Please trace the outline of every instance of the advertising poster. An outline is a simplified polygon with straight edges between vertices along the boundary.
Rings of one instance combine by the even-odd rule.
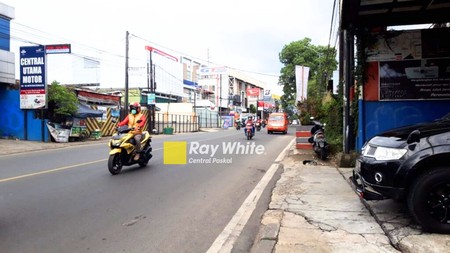
[[[402,31],[388,31],[377,34],[369,41],[366,51],[368,59],[367,61],[378,62],[379,72],[379,100],[429,100],[450,99],[450,29],[433,29]]]
[[[47,107],[46,90],[46,61],[45,46],[31,46],[27,47],[20,47],[20,109],[43,109]]]
[[[62,143],[66,143],[69,141],[70,131],[71,133],[70,129],[67,129],[59,128],[53,125],[49,124],[47,124],[48,129],[52,137],[54,138],[55,142]]]
[[[366,51],[367,57],[367,61],[391,61],[409,59],[422,59],[422,38],[420,30],[413,30],[411,31],[391,31],[377,34],[369,45]]]
[[[379,63],[380,75],[380,100],[403,100],[438,99],[450,99],[450,58],[442,58],[440,59],[406,60],[400,61],[382,61]]]
[[[222,128],[227,129],[230,127],[233,127],[233,116],[221,116],[222,124]]]

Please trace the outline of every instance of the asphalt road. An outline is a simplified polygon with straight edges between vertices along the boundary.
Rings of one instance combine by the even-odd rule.
[[[251,141],[246,140],[242,131],[230,129],[216,132],[158,136],[153,139],[153,157],[147,167],[125,167],[120,175],[112,176],[107,169],[108,148],[104,143],[0,157],[0,248],[2,253],[55,252],[206,252],[280,153],[294,139],[294,129],[287,135],[268,135],[264,129]],[[163,141],[185,141],[187,145],[187,165],[168,165],[163,163]],[[190,163],[190,159],[209,158],[227,159],[228,163]],[[239,241],[243,251],[254,229],[242,233],[242,237]],[[237,145],[241,150],[224,154],[226,145]],[[215,155],[211,156],[214,145],[218,145]],[[263,201],[267,199],[270,191],[266,189]],[[260,207],[260,212],[264,211],[266,207]],[[256,224],[260,220],[254,217]]]

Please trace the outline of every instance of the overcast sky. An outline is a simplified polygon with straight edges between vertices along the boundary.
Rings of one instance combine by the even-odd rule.
[[[73,55],[68,61],[82,63],[84,57],[91,57],[99,60],[102,68],[99,79],[104,87],[124,87],[124,75],[125,35],[128,30],[132,35],[129,46],[145,43],[178,56],[184,55],[202,62],[210,62],[215,65],[231,67],[249,73],[259,73],[258,78],[270,85],[275,85],[282,65],[277,56],[284,46],[294,41],[301,40],[306,37],[311,38],[314,45],[327,45],[329,41],[334,0],[229,0],[225,1],[203,0],[137,0],[121,1],[87,0],[69,1],[41,0],[37,1],[23,0],[0,0],[3,3],[15,7],[15,18],[11,24],[12,45],[11,51],[15,52],[18,60],[18,47],[32,45],[26,42],[45,44],[71,43]],[[54,72],[65,73],[66,69],[58,63],[47,67]],[[336,40],[336,16],[331,41],[333,47]],[[60,59],[70,57],[59,55]],[[20,74],[16,69],[16,79]]]

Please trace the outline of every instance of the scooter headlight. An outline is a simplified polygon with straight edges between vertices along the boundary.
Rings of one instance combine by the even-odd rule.
[[[119,140],[111,140],[111,147],[120,147],[121,141]]]

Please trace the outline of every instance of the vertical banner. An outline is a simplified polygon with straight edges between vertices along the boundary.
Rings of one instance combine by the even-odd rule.
[[[307,89],[309,74],[309,67],[302,66],[296,65],[295,68],[296,85],[297,97],[296,101],[302,101],[307,98]]]
[[[42,109],[47,107],[46,90],[46,61],[45,46],[36,46],[20,47],[20,109]]]

